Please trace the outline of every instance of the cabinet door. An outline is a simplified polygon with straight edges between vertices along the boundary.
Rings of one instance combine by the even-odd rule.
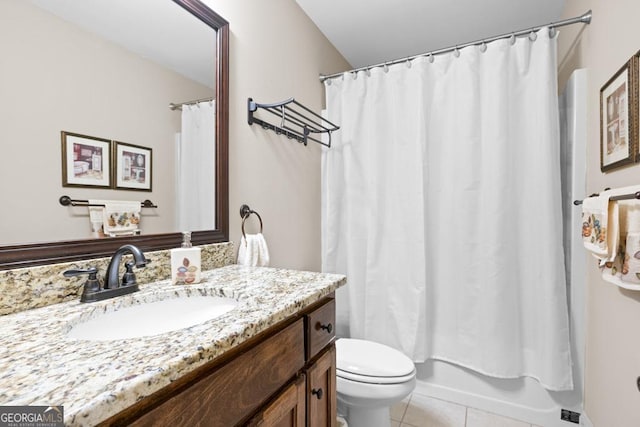
[[[247,424],[250,426],[271,427],[303,427],[305,424],[306,386],[306,381],[303,373],[297,380],[283,391],[280,395]]]
[[[310,427],[336,427],[336,354],[335,345],[332,344],[329,349],[312,364],[307,371],[308,382],[307,389],[307,425]]]

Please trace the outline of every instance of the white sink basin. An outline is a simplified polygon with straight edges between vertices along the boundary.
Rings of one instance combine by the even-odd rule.
[[[138,304],[120,308],[114,311],[102,313],[88,320],[73,326],[68,333],[67,337],[95,341],[106,341],[157,335],[197,325],[216,318],[234,309],[239,304],[235,299],[213,296],[192,296],[167,299],[153,302],[143,302]]]

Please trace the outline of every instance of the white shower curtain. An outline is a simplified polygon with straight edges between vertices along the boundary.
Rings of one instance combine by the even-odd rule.
[[[176,155],[177,159],[176,206],[177,223],[180,231],[191,231],[215,229],[215,107],[214,100],[191,105],[183,105],[181,133],[176,137],[177,146]]]
[[[328,119],[342,126],[333,136],[332,147],[323,153],[323,271],[346,273],[349,283],[338,295],[338,323],[346,334],[391,345],[420,362],[430,358],[448,361],[491,376],[503,378],[530,376],[552,391],[572,389],[570,349],[563,258],[556,62],[556,41],[543,29],[535,42],[520,37],[513,46],[507,39],[488,44],[485,53],[478,46],[462,49],[458,58],[454,53],[435,57],[432,64],[426,57],[387,68],[372,68],[370,77],[361,71],[355,80],[350,73],[326,84]]]

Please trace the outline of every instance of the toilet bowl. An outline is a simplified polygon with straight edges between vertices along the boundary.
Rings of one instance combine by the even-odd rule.
[[[407,396],[414,390],[416,383],[416,371],[413,362],[402,353],[390,347],[377,343],[365,340],[341,338],[336,341],[336,368],[337,379],[336,386],[339,412],[346,416],[349,427],[390,427],[389,407]]]

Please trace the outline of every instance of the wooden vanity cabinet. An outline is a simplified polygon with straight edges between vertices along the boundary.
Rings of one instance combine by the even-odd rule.
[[[195,370],[118,414],[104,421],[101,425],[166,426],[198,426],[227,427],[239,425],[262,426],[324,426],[336,427],[335,358],[335,300],[328,297],[233,349],[206,365]]]

